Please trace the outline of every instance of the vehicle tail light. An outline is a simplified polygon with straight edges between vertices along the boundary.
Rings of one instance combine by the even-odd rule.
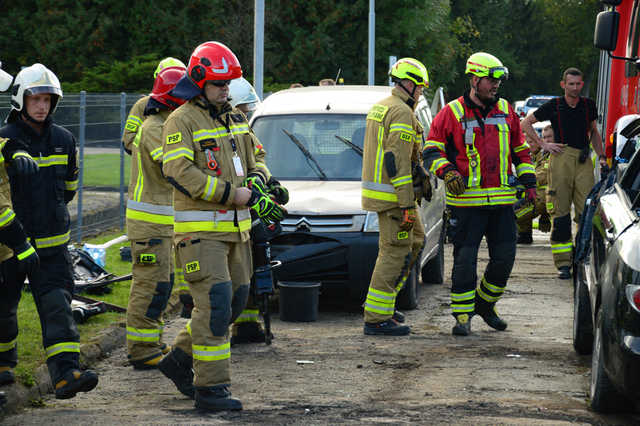
[[[636,311],[640,313],[640,285],[626,285],[626,293],[627,299],[631,305]]]

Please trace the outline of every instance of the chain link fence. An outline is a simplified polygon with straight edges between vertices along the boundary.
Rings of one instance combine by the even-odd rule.
[[[75,200],[68,206],[72,216],[71,236],[73,241],[80,241],[85,237],[95,235],[107,229],[119,228],[124,230],[125,218],[126,196],[129,177],[130,158],[121,147],[121,137],[129,110],[142,95],[133,93],[88,93],[84,92],[65,94],[59,103],[53,121],[71,131],[77,140],[80,166],[79,187]],[[3,124],[10,111],[10,94],[1,94],[0,99],[0,118]]]

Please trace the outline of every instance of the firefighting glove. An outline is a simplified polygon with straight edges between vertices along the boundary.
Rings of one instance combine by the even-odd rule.
[[[267,192],[267,188],[262,176],[259,175],[255,173],[251,173],[245,180],[243,184],[243,186],[245,186],[251,189],[253,186],[257,186],[261,192],[265,193]]]
[[[261,191],[258,185],[253,185],[249,187],[252,193],[246,205],[256,212],[256,214],[268,224],[281,221],[284,217],[286,210],[269,197],[270,196]]]
[[[545,214],[546,215],[541,215],[538,222],[538,229],[542,232],[548,233],[551,229],[551,224],[549,216]]]
[[[416,209],[413,207],[404,207],[406,208],[401,208],[402,216],[400,225],[400,229],[406,231],[411,230],[416,220]]]
[[[462,195],[465,191],[465,183],[463,178],[456,170],[451,170],[445,173],[444,178],[445,184],[447,191],[454,195]]]
[[[526,188],[525,193],[525,197],[527,201],[534,204],[537,196],[537,192],[536,188]]]
[[[11,166],[17,175],[22,176],[28,176],[33,175],[37,173],[39,169],[37,162],[25,151],[17,151],[12,154]]]
[[[289,200],[289,193],[287,189],[281,185],[279,181],[272,177],[271,177],[267,183],[267,191],[269,195],[273,196],[274,199],[278,204],[283,205],[287,204]]]
[[[413,181],[413,185],[414,195],[418,205],[421,205],[421,201],[423,197],[427,202],[430,202],[432,197],[432,190],[429,177],[424,169],[421,165],[417,164],[414,168],[412,177]]]
[[[187,293],[183,293],[179,295],[179,299],[180,301],[183,305],[181,313],[181,317],[184,318],[191,318],[191,313],[193,309],[194,305],[192,295]]]
[[[13,248],[14,254],[18,261],[18,267],[20,272],[25,274],[31,279],[32,274],[36,272],[39,267],[39,257],[35,250],[28,241],[25,240],[23,243]]]

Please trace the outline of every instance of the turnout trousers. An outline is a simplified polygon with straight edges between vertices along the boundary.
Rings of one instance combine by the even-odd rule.
[[[458,207],[450,206],[451,216],[449,227],[450,237],[454,247],[453,255],[454,261],[452,272],[451,305],[453,317],[463,314],[474,315],[476,303],[492,307],[502,296],[515,260],[516,248],[516,225],[512,205],[491,207]],[[489,260],[483,276],[476,289],[477,277],[477,261],[479,246],[484,236],[488,245]]]
[[[79,337],[70,306],[74,288],[74,282],[71,258],[66,244],[43,250],[37,250],[40,260],[40,267],[33,276],[29,284],[39,316],[42,333],[42,338],[48,369],[53,384],[58,383],[69,370],[79,369],[79,356],[80,350]],[[18,334],[17,311],[26,275],[20,272],[16,258],[12,257],[0,265],[3,282],[0,286],[0,366],[8,366],[12,368],[17,365],[17,346],[16,341]]]
[[[230,353],[229,326],[240,314],[247,302],[252,265],[250,242],[231,242],[212,240],[185,238],[185,234],[178,234],[175,241],[177,246],[177,262],[182,267],[185,279],[189,286],[194,303],[191,319],[175,339],[174,346],[193,357],[194,387],[209,387],[231,383],[230,372]]]
[[[404,285],[415,263],[419,258],[424,245],[425,232],[419,213],[411,230],[405,231],[400,229],[402,213],[400,208],[395,208],[378,213],[379,229],[379,243],[378,254],[364,305],[364,322],[377,323],[390,319],[393,315],[397,295]]]
[[[546,210],[546,195],[538,188],[538,195],[536,198],[535,203],[526,204],[514,212],[517,219],[517,229],[519,233],[532,233],[532,220],[539,216],[540,218],[547,217],[547,221],[549,216]]]
[[[162,349],[166,346],[162,341],[163,315],[170,297],[173,285],[172,262],[172,237],[159,237],[146,239],[131,240],[132,266],[133,277],[127,310],[127,319],[126,334],[129,359],[133,361],[146,361],[161,355]]]
[[[554,263],[556,267],[571,266],[572,262],[573,248],[571,215],[571,207],[573,203],[575,214],[574,220],[578,222],[583,210],[586,198],[594,184],[593,165],[591,158],[587,158],[583,163],[578,162],[581,150],[566,146],[561,154],[551,154],[549,161],[549,169],[547,195],[547,209],[552,219],[552,227],[550,241]]]

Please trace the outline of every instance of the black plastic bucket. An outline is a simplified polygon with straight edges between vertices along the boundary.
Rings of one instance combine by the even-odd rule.
[[[319,292],[321,283],[317,282],[278,282],[279,288],[279,303],[280,318],[282,321],[299,322],[309,322],[316,321],[318,316]]]

